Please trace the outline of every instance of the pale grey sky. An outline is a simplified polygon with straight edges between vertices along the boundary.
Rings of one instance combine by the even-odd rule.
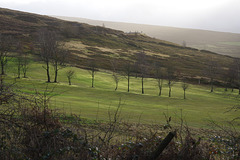
[[[158,25],[178,27],[189,28],[212,30],[219,31],[240,33],[240,0],[0,0],[0,7],[13,9],[30,12],[47,15],[52,15],[76,17],[86,18],[90,19],[123,22]]]

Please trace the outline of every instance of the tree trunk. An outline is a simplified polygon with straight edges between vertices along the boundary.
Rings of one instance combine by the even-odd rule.
[[[0,93],[4,92],[3,91],[3,76],[0,76]],[[0,105],[2,105],[2,99],[0,97]]]
[[[5,74],[4,69],[4,62],[1,62],[1,67],[2,71],[1,69],[1,75],[4,75]]]
[[[213,92],[213,79],[211,79],[211,92]]]
[[[25,68],[21,69],[23,70],[23,76],[24,74],[23,78],[27,78],[26,75],[26,73],[27,69]]]
[[[92,71],[92,88],[94,88],[94,71]]]
[[[69,85],[71,85],[71,79],[69,78],[68,77]]]
[[[171,86],[169,84],[169,97],[171,97]]]
[[[129,85],[130,81],[130,75],[128,73],[128,79],[127,77],[128,81],[128,93],[130,90],[130,83]]]
[[[160,79],[158,79],[158,83],[159,91],[159,96],[161,96],[162,86],[162,80]]]
[[[26,77],[27,67],[27,61],[25,56],[25,58],[22,66],[23,78],[28,78]]]
[[[159,90],[159,96],[161,96],[162,87],[160,87]]]
[[[21,64],[18,64],[18,77],[16,78],[20,78],[20,77],[21,71],[20,73],[21,69]]]
[[[116,82],[115,92],[118,88],[118,82]]]
[[[47,82],[50,83],[50,79],[49,66],[49,62],[45,63],[47,64],[47,69],[46,67],[47,75]]]
[[[142,75],[142,94],[144,94],[144,77]]]
[[[186,99],[185,90],[184,88],[184,99]]]
[[[0,76],[0,90],[1,94],[3,90],[3,84],[4,86],[3,82],[3,78],[4,77]]]
[[[55,77],[54,82],[57,83],[57,79],[58,71],[58,67],[56,63],[55,68]]]

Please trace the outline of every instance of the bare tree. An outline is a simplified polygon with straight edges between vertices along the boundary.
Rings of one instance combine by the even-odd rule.
[[[16,56],[17,70],[17,78],[20,78],[22,66],[23,59],[23,55],[24,49],[23,48],[23,44],[19,41],[17,44],[17,51],[18,55]]]
[[[112,77],[115,82],[115,92],[118,88],[118,83],[120,80],[120,75],[117,74],[119,73],[113,72]]]
[[[57,43],[56,34],[53,32],[46,30],[41,30],[39,34],[40,52],[41,57],[44,62],[46,66],[41,66],[46,70],[47,78],[47,82],[51,82],[50,75],[50,65],[51,59],[53,55],[54,51],[55,53],[57,49]]]
[[[54,82],[56,83],[57,81],[58,71],[66,66],[65,65],[65,64],[67,52],[64,48],[64,44],[63,44],[59,42],[57,42],[56,50],[53,52],[51,60],[52,65],[53,65],[55,76]]]
[[[63,43],[59,42],[57,36],[55,32],[53,32],[46,30],[42,30],[39,35],[40,42],[41,56],[42,59],[45,63],[47,65],[42,67],[46,70],[47,76],[47,82],[51,82],[50,77],[50,63],[53,65],[55,77],[53,82],[57,82],[58,71],[64,67],[65,57],[66,59],[66,53],[67,53],[64,47]]]
[[[163,82],[164,73],[162,68],[161,68],[159,63],[155,63],[155,78],[157,81],[159,90],[159,94],[157,95],[161,96],[162,92]]]
[[[118,69],[117,65],[118,65],[116,60],[112,60],[110,61],[112,65],[112,70],[113,74],[112,72],[112,77],[115,83],[115,92],[118,88],[118,84],[121,78],[120,74],[117,72],[117,67]]]
[[[75,75],[75,71],[71,69],[67,71],[66,70],[66,75],[68,79],[69,85],[71,85],[71,81],[72,79]]]
[[[1,71],[1,75],[4,75],[5,73],[5,68],[7,64],[8,60],[8,56],[10,55],[8,55],[11,48],[12,42],[12,38],[9,36],[4,35],[0,34],[0,59]]]
[[[22,60],[22,66],[23,78],[27,78],[27,74],[26,76],[28,68],[29,64],[29,60],[26,52],[24,52]]]
[[[171,97],[172,87],[174,84],[173,79],[174,81],[175,76],[174,78],[174,70],[172,66],[171,65],[168,69],[167,67],[167,76],[169,91],[169,97]]]
[[[20,78],[21,74],[22,62],[22,55],[23,49],[21,44],[19,42],[17,45],[17,49],[18,55],[16,56],[17,68],[17,78]]]
[[[94,80],[97,69],[97,66],[95,57],[95,56],[91,58],[93,59],[89,59],[88,69],[90,74],[91,74],[92,78],[92,88],[94,88]]]
[[[182,87],[182,88],[184,92],[184,99],[186,99],[186,90],[188,89],[189,85],[190,84],[188,84],[184,81],[183,80]]]
[[[123,74],[126,78],[128,82],[128,93],[130,90],[130,77],[133,71],[133,65],[129,60],[124,66],[123,70]]]
[[[146,55],[143,51],[136,54],[136,56],[137,61],[136,62],[136,67],[139,74],[138,76],[141,77],[142,87],[142,94],[144,94],[144,79],[146,75],[147,70],[146,65]]]

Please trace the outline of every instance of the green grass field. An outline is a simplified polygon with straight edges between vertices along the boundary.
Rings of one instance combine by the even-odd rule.
[[[125,121],[136,123],[140,122],[146,124],[156,123],[161,124],[165,124],[165,114],[172,117],[174,125],[180,123],[179,119],[182,111],[183,118],[189,126],[200,128],[211,128],[208,124],[210,119],[220,123],[230,120],[234,117],[238,116],[239,112],[225,112],[234,105],[238,104],[238,98],[237,89],[233,92],[229,91],[225,92],[223,88],[215,88],[215,93],[210,93],[210,86],[190,85],[186,92],[187,99],[183,100],[183,91],[181,87],[181,82],[175,82],[175,83],[172,89],[172,97],[168,98],[168,87],[165,81],[161,97],[158,96],[158,90],[156,80],[149,78],[145,79],[145,94],[141,95],[141,82],[139,78],[132,77],[130,81],[130,93],[127,93],[127,81],[123,76],[121,80],[120,79],[118,91],[114,91],[115,85],[110,72],[104,71],[97,72],[95,78],[95,88],[91,88],[91,76],[88,71],[77,68],[71,68],[76,71],[76,75],[72,81],[73,85],[69,86],[67,80],[65,73],[69,68],[69,67],[63,69],[59,71],[59,83],[46,83],[46,78],[45,71],[42,67],[42,64],[32,62],[27,73],[28,77],[27,79],[16,79],[17,81],[16,86],[22,91],[29,93],[35,93],[35,89],[42,92],[46,87],[50,88],[55,87],[54,92],[58,94],[51,99],[51,106],[62,109],[67,113],[78,114],[85,118],[94,120],[98,118],[98,120],[108,120],[108,111],[113,115],[113,114],[117,107],[121,98],[121,118]],[[16,65],[15,67],[11,61],[8,66],[8,76],[12,77],[16,77]],[[52,74],[52,79],[54,78]]]

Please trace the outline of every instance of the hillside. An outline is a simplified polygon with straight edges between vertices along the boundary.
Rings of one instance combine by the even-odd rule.
[[[238,80],[232,80],[230,84],[226,83],[227,71],[232,71],[230,67],[237,58],[217,54],[209,51],[196,49],[153,38],[141,33],[126,33],[104,27],[94,26],[82,23],[65,21],[47,16],[16,11],[0,8],[0,56],[1,60],[0,97],[0,160],[16,160],[21,159],[38,160],[43,159],[47,160],[114,159],[164,160],[169,159],[235,159],[239,157],[239,95]],[[210,78],[214,78],[211,85],[206,81]],[[164,152],[156,154],[160,148]],[[122,72],[130,69],[131,73]],[[220,86],[224,80],[224,87]],[[197,83],[202,78],[201,84]],[[213,70],[211,76],[209,70]]]
[[[86,19],[82,18],[71,17],[53,16],[65,20],[74,21],[83,23],[87,23],[91,25],[95,25],[100,26],[104,25],[109,28],[120,30],[126,32],[136,32],[134,31],[142,32],[152,37],[156,37],[156,38],[168,41],[182,45],[184,40],[187,44],[187,46],[199,49],[207,50],[221,54],[226,55],[237,57],[240,57],[240,34],[234,33],[230,33],[210,31],[204,30],[190,29],[170,27],[163,26],[159,26],[140,24],[126,23],[118,22],[102,21]]]
[[[211,61],[217,62],[219,69],[215,72],[218,74],[214,76],[221,80],[223,74],[233,62],[233,58],[228,56],[221,55],[207,51],[186,47],[169,42],[152,38],[143,34],[135,33],[126,33],[120,31],[98,26],[93,26],[86,24],[61,20],[56,18],[11,10],[0,8],[0,33],[8,34],[25,39],[28,43],[37,42],[39,29],[46,28],[50,30],[53,30],[63,37],[67,47],[70,52],[68,60],[70,64],[80,67],[87,67],[89,63],[88,59],[96,58],[98,67],[105,69],[111,69],[111,65],[110,61],[116,60],[119,65],[119,70],[123,69],[124,64],[128,61],[136,62],[137,58],[135,54],[143,51],[146,55],[146,60],[145,67],[148,68],[148,76],[152,76],[154,71],[152,70],[153,66],[156,62],[160,63],[160,66],[164,68],[174,68],[175,74],[179,74],[190,77],[204,77]]]

